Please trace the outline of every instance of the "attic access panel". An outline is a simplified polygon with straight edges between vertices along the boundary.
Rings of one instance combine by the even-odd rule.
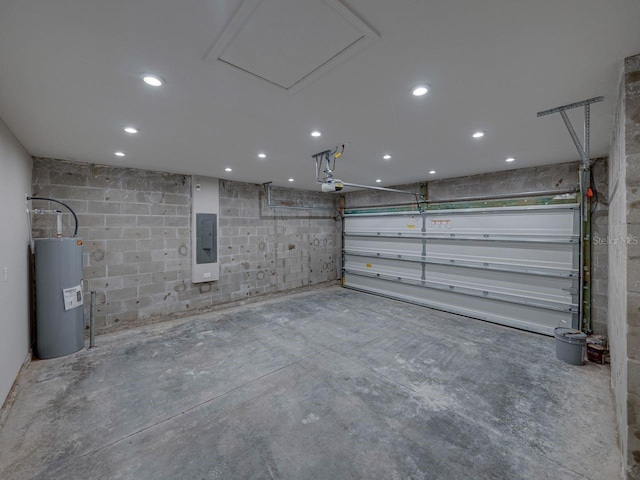
[[[338,0],[245,0],[236,14],[215,43],[205,59],[210,63],[221,62],[275,85],[290,93],[294,93],[305,87],[379,38],[376,34]]]

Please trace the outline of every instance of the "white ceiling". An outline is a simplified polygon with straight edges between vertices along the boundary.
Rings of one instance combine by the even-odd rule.
[[[377,177],[389,185],[575,160],[578,156],[559,115],[536,118],[537,111],[601,95],[606,101],[592,106],[592,156],[606,155],[610,138],[617,84],[623,58],[640,52],[640,2],[636,0],[344,0],[345,4],[381,38],[293,95],[272,84],[219,62],[204,59],[242,4],[241,0],[1,0],[0,5],[0,114],[32,155],[234,179],[244,181],[316,189],[312,154],[348,141],[346,152],[338,161],[336,177],[352,183],[373,184]],[[166,79],[166,85],[156,90],[145,85],[139,78],[150,71]],[[413,98],[410,88],[423,81],[432,86],[428,96]],[[126,135],[121,128],[132,123],[141,130],[137,136]],[[470,138],[476,128],[488,132],[482,141]],[[325,133],[319,140],[309,136],[314,128]],[[118,149],[127,153],[123,159],[113,156]],[[507,156],[516,156],[517,162],[505,164]],[[389,162],[381,159],[386,152],[394,156]],[[266,159],[256,158],[261,150],[268,154]],[[580,116],[575,116],[577,129],[581,128]],[[302,30],[283,28],[283,33]]]

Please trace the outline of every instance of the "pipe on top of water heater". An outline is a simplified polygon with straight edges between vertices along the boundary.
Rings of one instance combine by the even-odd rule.
[[[27,200],[37,200],[50,201],[61,205],[68,209],[71,213],[74,218],[75,223],[75,227],[73,237],[76,237],[78,233],[78,219],[76,214],[72,208],[64,202],[48,197],[29,196],[31,197],[27,197]]]

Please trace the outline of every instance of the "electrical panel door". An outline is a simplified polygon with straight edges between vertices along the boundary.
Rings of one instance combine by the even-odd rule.
[[[217,262],[217,214],[197,213],[196,216],[196,264],[205,264]]]

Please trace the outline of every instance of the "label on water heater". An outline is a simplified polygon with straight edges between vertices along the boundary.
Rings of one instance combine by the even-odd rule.
[[[81,306],[83,303],[82,284],[74,287],[63,289],[63,294],[65,311]]]

